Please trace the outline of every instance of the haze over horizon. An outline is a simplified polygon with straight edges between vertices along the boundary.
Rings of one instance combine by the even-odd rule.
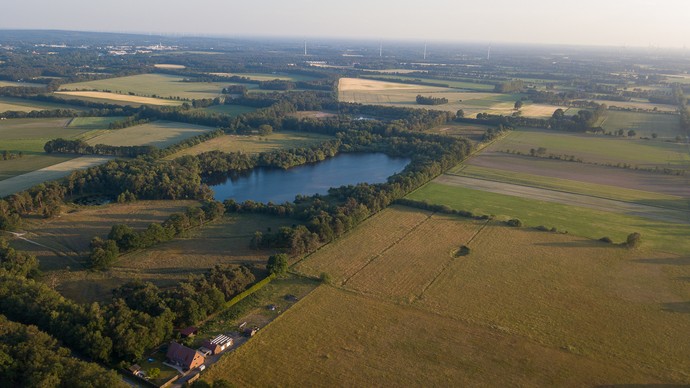
[[[195,2],[152,0],[128,0],[92,2],[83,0],[65,0],[58,2],[46,0],[25,0],[4,5],[2,29],[46,29],[167,34],[333,38],[513,43],[558,44],[681,48],[690,43],[690,25],[686,19],[690,12],[690,2],[682,0],[631,0],[624,2],[583,0],[564,9],[547,0],[528,0],[522,1],[494,0],[465,4],[450,0],[430,0],[423,3],[407,1],[376,1],[354,0],[336,3],[312,0],[279,1],[275,0],[259,0],[234,4],[220,0],[199,0]]]

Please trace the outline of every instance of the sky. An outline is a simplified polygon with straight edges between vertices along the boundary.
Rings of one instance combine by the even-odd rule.
[[[355,38],[359,39],[556,44],[627,46],[690,47],[690,0],[583,0],[571,1],[537,0],[338,0],[118,0],[5,0],[0,13],[0,29],[59,29],[66,30],[236,36],[277,36],[293,38]]]

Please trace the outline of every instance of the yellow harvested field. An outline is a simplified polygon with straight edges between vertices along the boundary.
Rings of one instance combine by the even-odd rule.
[[[155,64],[154,67],[164,69],[185,69],[186,67],[187,66],[176,64]]]
[[[422,88],[431,92],[445,91],[446,88],[439,87],[425,86],[413,84],[407,84],[360,78],[341,78],[338,87],[339,92],[355,92],[370,91],[393,90],[397,89],[402,90],[416,90]]]
[[[104,163],[114,158],[107,156],[84,156],[53,165],[20,175],[19,175],[0,181],[0,198],[6,196],[22,191],[44,182],[55,180],[68,176],[73,171],[92,167]]]
[[[137,104],[171,106],[181,105],[182,102],[173,100],[168,100],[149,97],[145,97],[119,94],[114,93],[91,91],[59,91],[54,94],[86,98],[101,99],[106,100],[127,102]]]
[[[87,140],[90,145],[104,144],[114,146],[126,146],[149,145],[155,146],[161,148],[175,144],[187,138],[199,135],[212,130],[214,128],[183,123],[163,121],[155,121],[155,122],[114,130],[103,131],[103,133]]]
[[[344,283],[345,287],[359,291],[392,298],[395,300],[411,302],[420,297],[424,291],[445,268],[459,258],[455,256],[460,247],[468,242],[486,223],[477,221],[458,222],[458,218],[452,216],[434,215],[410,230],[408,235],[375,257],[364,267]]]
[[[340,78],[338,90],[340,101],[366,104],[449,111],[454,113],[459,109],[464,110],[466,117],[474,117],[479,113],[489,113],[509,115],[513,113],[515,100],[521,99],[521,95],[503,94],[487,92],[479,92],[450,88],[391,82],[359,78]],[[416,95],[429,96],[448,99],[448,103],[434,106],[416,104]],[[535,109],[541,118],[544,113],[541,109]]]
[[[249,78],[253,80],[262,81],[269,81],[278,79],[280,80],[291,81],[293,77],[282,75],[265,74],[261,74],[231,73],[209,73],[209,74],[220,77],[232,77],[236,76],[241,77],[245,77]]]
[[[306,258],[295,267],[296,271],[314,276],[318,276],[324,272],[329,274],[335,282],[340,283],[354,275],[379,255],[387,250],[409,234],[411,230],[428,219],[432,213],[414,210],[403,207],[393,206],[373,216],[348,234],[329,244]]]
[[[344,385],[338,376],[348,376],[347,384],[359,385],[428,386],[492,386],[498,384],[545,386],[583,386],[636,383],[643,384],[686,384],[690,382],[690,304],[690,268],[686,257],[643,250],[630,250],[614,245],[564,234],[506,227],[496,221],[481,222],[397,207],[378,213],[348,235],[324,247],[297,265],[297,270],[314,276],[326,271],[333,276],[333,285],[319,288],[259,333],[260,334],[209,371],[207,379],[223,377],[241,385],[310,385],[317,381],[332,385]],[[453,252],[463,244],[470,248],[469,254],[460,257]],[[268,364],[273,366],[263,374],[254,369]]]
[[[542,104],[525,104],[520,110],[523,116],[529,117],[542,118],[550,118],[558,107],[557,106]]]
[[[478,326],[411,307],[360,295],[327,286],[320,286],[263,329],[238,349],[226,355],[201,376],[208,382],[223,378],[238,386],[353,386],[428,387],[541,386],[591,386],[621,382],[652,383],[659,380],[638,370],[624,368],[619,365],[603,365],[587,357],[539,345],[528,339],[504,332],[497,328]]]
[[[627,371],[644,373],[666,382],[690,383],[690,342],[687,336],[690,331],[690,283],[690,269],[687,258],[656,252],[632,251],[596,241],[565,235],[491,225],[484,229],[469,245],[471,253],[454,261],[428,290],[417,305],[441,315],[500,329],[505,332],[554,349],[564,349],[568,352],[594,360],[603,365],[624,365]]]

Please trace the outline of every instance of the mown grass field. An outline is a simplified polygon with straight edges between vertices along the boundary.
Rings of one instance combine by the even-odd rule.
[[[151,97],[172,98],[176,97],[190,99],[213,98],[220,96],[222,88],[227,86],[227,83],[193,82],[183,82],[184,77],[164,74],[142,74],[138,75],[75,83],[62,85],[60,90],[85,90],[108,91],[122,95],[133,93],[138,96]]]
[[[590,134],[568,133],[534,129],[520,128],[512,132],[507,136],[487,149],[491,151],[518,151],[524,154],[529,154],[530,150],[542,147],[546,148],[546,154],[567,155],[572,155],[583,160],[584,162],[615,165],[619,163],[644,168],[664,167],[676,169],[690,169],[690,153],[688,153],[687,145],[656,140],[643,140]]]
[[[687,202],[683,197],[654,192],[624,188],[624,187],[592,183],[525,173],[482,167],[469,164],[462,164],[450,170],[449,174],[509,183],[552,190],[593,196],[597,197],[648,205],[687,210],[688,206]]]
[[[607,236],[618,242],[624,241],[627,235],[633,232],[641,233],[644,239],[644,246],[651,249],[690,255],[690,241],[682,237],[690,234],[690,225],[686,224],[656,221],[645,218],[619,214],[557,203],[533,200],[519,197],[481,191],[431,182],[409,195],[411,199],[437,204],[445,205],[458,210],[470,211],[477,215],[494,215],[501,220],[517,218],[528,226],[534,227],[542,225],[549,228],[553,227],[575,235],[595,239]]]
[[[324,135],[298,132],[275,132],[267,136],[251,135],[224,135],[209,140],[171,155],[166,159],[173,159],[185,155],[197,155],[202,153],[211,151],[234,152],[242,152],[252,154],[278,149],[294,148],[317,144],[332,139],[332,137]]]
[[[513,113],[514,102],[523,96],[516,94],[502,94],[487,92],[475,92],[458,89],[389,82],[366,79],[341,78],[339,82],[339,101],[376,105],[397,106],[411,108],[443,110],[455,113],[458,109],[463,109],[466,117],[474,117],[479,113],[492,113],[509,115]],[[447,104],[432,106],[417,104],[415,98],[420,94],[426,96],[443,97],[449,100]],[[539,111],[539,117],[543,116],[543,112]],[[522,110],[528,109],[528,104]]]
[[[127,106],[128,105],[137,107],[143,105],[170,106],[177,106],[182,104],[182,101],[132,95],[97,91],[59,91],[54,93],[62,98],[79,100]]]
[[[13,111],[30,112],[36,110],[69,109],[80,111],[84,110],[84,108],[76,106],[46,102],[30,100],[12,97],[0,96],[0,112]]]
[[[393,207],[368,220],[359,228],[302,261],[296,269],[317,271],[330,267],[336,280],[364,255],[360,233],[396,234],[382,238],[395,242],[386,250],[398,260],[386,262],[383,274],[375,264],[386,253],[360,269],[362,289],[352,289],[349,282],[320,286],[237,350],[226,356],[202,377],[209,382],[222,377],[237,385],[373,385],[410,386],[448,385],[489,386],[495,385],[536,386],[679,383],[690,382],[690,351],[686,339],[689,328],[690,271],[685,256],[627,249],[576,236],[501,226],[494,221],[481,223],[450,216],[439,216],[402,207]],[[397,292],[409,283],[424,288],[419,298],[400,299]],[[418,261],[440,269],[429,283],[427,276],[419,276]],[[451,249],[462,242],[472,249],[467,256],[454,256]],[[408,222],[416,211],[423,224]],[[308,263],[328,264],[309,268]]]
[[[183,140],[213,130],[213,128],[183,123],[163,121],[156,121],[150,123],[114,130],[104,131],[97,136],[88,139],[87,142],[92,145],[101,144],[116,146],[150,145],[162,148],[178,143]]]
[[[657,134],[658,139],[668,140],[672,140],[681,133],[679,125],[679,118],[677,115],[619,111],[607,111],[604,116],[596,125],[600,126],[606,131],[617,131],[622,128],[626,132],[631,129],[636,132],[636,137],[652,137],[652,134]]]

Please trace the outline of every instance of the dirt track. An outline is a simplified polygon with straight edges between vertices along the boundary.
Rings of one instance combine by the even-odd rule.
[[[486,180],[450,175],[442,175],[433,182],[438,183],[518,197],[590,208],[602,211],[612,212],[667,222],[690,224],[690,214],[683,212],[638,204],[564,192]]]

